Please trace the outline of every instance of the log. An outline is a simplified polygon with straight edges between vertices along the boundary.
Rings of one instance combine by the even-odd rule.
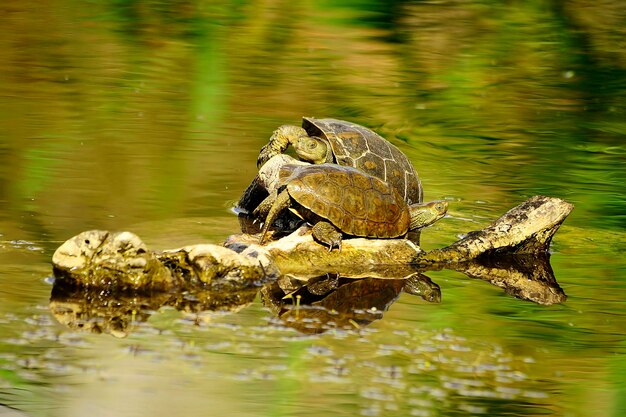
[[[107,333],[124,338],[136,322],[143,321],[162,306],[171,306],[192,315],[196,321],[211,311],[237,311],[253,301],[260,287],[263,303],[287,325],[308,333],[318,333],[333,328],[358,328],[381,318],[384,310],[404,291],[434,304],[442,300],[440,288],[423,273],[427,271],[452,269],[503,288],[506,293],[519,298],[546,305],[564,302],[567,297],[558,284],[549,263],[548,247],[554,235],[574,206],[562,200],[537,195],[509,211],[484,229],[468,233],[464,238],[442,249],[425,252],[413,242],[403,239],[344,239],[342,251],[328,249],[313,240],[307,226],[265,246],[258,246],[258,236],[246,234],[232,235],[223,246],[202,244],[164,251],[150,251],[139,237],[129,232],[88,231],[71,238],[59,247],[52,258],[55,281],[49,307],[59,322],[77,330]]]
[[[55,276],[61,281],[88,288],[102,288],[113,291],[136,291],[151,292],[208,288],[213,290],[230,291],[256,287],[290,273],[305,280],[330,273],[348,277],[369,277],[406,279],[416,273],[445,268],[458,270],[472,277],[486,280],[518,297],[546,304],[564,301],[565,296],[554,279],[549,263],[548,247],[555,233],[573,208],[571,204],[557,198],[535,196],[510,210],[484,229],[468,233],[464,238],[442,249],[425,252],[413,242],[405,239],[369,239],[363,238],[345,239],[341,250],[329,250],[313,240],[308,225],[287,236],[263,246],[258,245],[258,236],[245,234],[233,235],[221,246],[208,244],[192,245],[172,250],[151,252],[137,236],[129,232],[88,231],[71,238],[58,248],[52,259]],[[514,259],[504,265],[504,259]]]
[[[207,288],[229,290],[258,286],[267,280],[275,279],[279,273],[270,261],[263,265],[253,258],[244,256],[222,246],[207,244],[192,245],[177,249],[162,251],[150,251],[139,237],[130,232],[111,232],[100,230],[93,230],[81,233],[63,243],[55,252],[52,259],[54,276],[59,280],[72,285],[87,288],[98,288],[110,291],[129,291],[152,292],[177,290],[181,291],[192,288]]]

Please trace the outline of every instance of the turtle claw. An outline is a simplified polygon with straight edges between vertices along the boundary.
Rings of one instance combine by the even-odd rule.
[[[336,247],[337,247],[339,253],[341,253],[342,247],[342,241],[340,240],[332,240],[328,243],[329,249],[328,247],[328,252],[332,252],[333,248]]]
[[[266,244],[269,239],[268,232],[266,231],[262,231],[259,238],[259,245],[263,246],[264,245]]]

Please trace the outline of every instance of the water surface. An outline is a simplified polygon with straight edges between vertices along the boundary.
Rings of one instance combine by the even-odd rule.
[[[294,415],[437,416],[496,415],[623,416],[626,412],[626,250],[625,152],[626,59],[623,31],[626,9],[618,0],[593,4],[534,1],[506,4],[487,2],[290,2],[158,2],[56,0],[49,2],[6,2],[0,6],[0,350],[0,413],[34,416],[164,416],[177,415],[290,416]],[[57,246],[79,232],[95,228],[134,231],[154,250],[202,242],[218,243],[239,229],[231,208],[254,175],[257,152],[275,128],[284,123],[298,124],[303,115],[346,119],[374,129],[400,147],[417,167],[428,199],[448,199],[452,216],[423,232],[423,245],[428,249],[452,243],[462,233],[479,228],[532,195],[543,194],[570,200],[576,207],[553,240],[551,265],[568,299],[563,305],[543,306],[509,296],[499,288],[452,271],[428,273],[441,289],[442,303],[430,303],[402,291],[370,324],[313,335],[289,326],[254,297],[228,313],[192,312],[163,307],[132,323],[126,338],[69,329],[50,314],[50,257]]]

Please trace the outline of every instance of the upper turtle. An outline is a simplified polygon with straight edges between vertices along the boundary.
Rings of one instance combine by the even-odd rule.
[[[268,143],[261,149],[256,165],[260,167],[273,156],[285,151],[290,143],[294,148],[296,153],[301,160],[316,164],[333,163],[356,168],[365,173],[381,179],[392,186],[408,204],[422,203],[423,197],[422,187],[415,169],[406,156],[395,146],[368,128],[345,121],[333,119],[317,119],[310,117],[303,117],[302,127],[287,125],[280,126],[272,135]]]

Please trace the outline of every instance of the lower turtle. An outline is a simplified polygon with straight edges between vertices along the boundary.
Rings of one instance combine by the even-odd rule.
[[[375,238],[394,238],[406,236],[409,231],[423,228],[442,218],[447,212],[448,204],[444,201],[438,201],[408,205],[403,197],[391,186],[379,178],[366,174],[355,168],[333,164],[321,164],[317,165],[286,165],[281,167],[276,195],[269,198],[271,203],[261,235],[260,244],[268,242],[268,232],[274,221],[282,211],[289,208],[299,216],[312,225],[312,235],[316,241],[332,249],[336,247],[341,250],[342,235]]]

